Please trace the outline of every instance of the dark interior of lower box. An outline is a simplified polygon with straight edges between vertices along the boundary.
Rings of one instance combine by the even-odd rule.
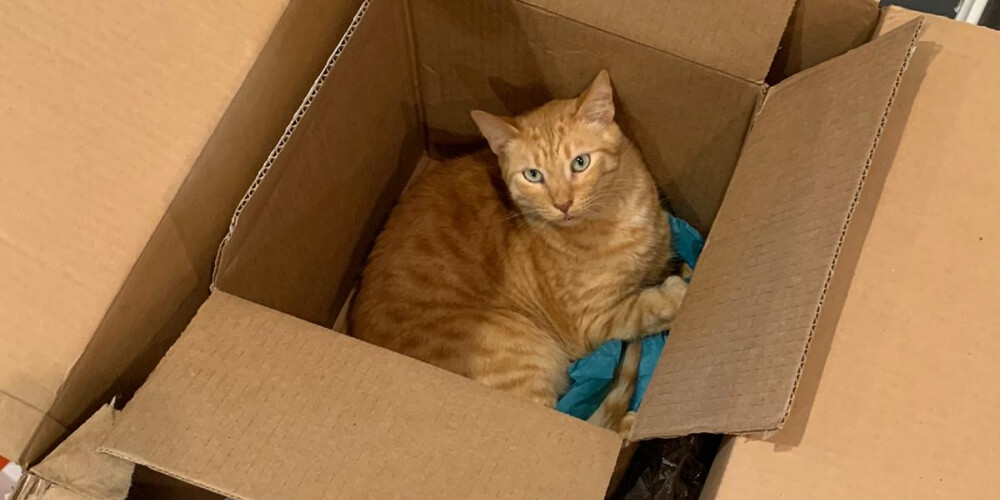
[[[693,500],[698,498],[703,489],[711,466],[719,450],[723,436],[707,434],[697,434],[678,438],[649,440],[639,443],[630,463],[618,485],[608,498],[616,500]]]

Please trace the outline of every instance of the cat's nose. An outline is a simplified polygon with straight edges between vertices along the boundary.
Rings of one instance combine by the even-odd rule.
[[[568,212],[573,203],[573,200],[569,200],[567,201],[558,203],[554,203],[553,206],[565,214],[568,214]]]

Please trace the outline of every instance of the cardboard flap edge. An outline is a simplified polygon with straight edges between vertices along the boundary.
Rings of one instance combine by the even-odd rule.
[[[283,133],[274,146],[244,195],[234,210],[227,232],[219,244],[213,266],[210,287],[213,291],[217,290],[223,267],[228,264],[228,255],[226,251],[236,235],[240,219],[245,209],[252,201],[255,194],[265,181],[272,167],[298,126],[341,55],[357,30],[372,1],[364,0],[359,7],[343,36],[330,55],[308,91],[299,107],[294,113]]]

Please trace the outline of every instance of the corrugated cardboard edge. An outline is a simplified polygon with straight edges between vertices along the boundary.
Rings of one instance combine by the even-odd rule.
[[[220,243],[216,255],[211,278],[210,290],[216,291],[216,284],[225,255],[225,249],[235,233],[242,213],[264,181],[267,175],[312,104],[336,63],[346,48],[361,22],[370,5],[372,0],[364,0],[352,20],[346,31],[333,51],[286,128],[234,211],[226,234]]]
[[[855,211],[859,202],[881,138],[884,132],[894,100],[914,52],[925,20],[921,17],[913,21],[915,25],[908,49],[904,56],[891,89],[864,165],[861,172],[861,177],[849,206],[827,274],[811,325],[806,340],[805,346],[783,414],[778,425],[773,429],[763,429],[757,432],[769,433],[783,428],[791,411],[808,355],[809,348],[812,342],[834,272]]]

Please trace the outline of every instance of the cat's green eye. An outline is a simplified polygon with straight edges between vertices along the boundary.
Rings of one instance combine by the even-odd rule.
[[[571,167],[572,171],[577,172],[582,172],[588,168],[591,162],[590,154],[583,154],[577,156],[573,159],[571,163]]]
[[[543,181],[544,177],[541,171],[537,169],[528,169],[523,172],[525,179],[533,183],[540,183]]]

